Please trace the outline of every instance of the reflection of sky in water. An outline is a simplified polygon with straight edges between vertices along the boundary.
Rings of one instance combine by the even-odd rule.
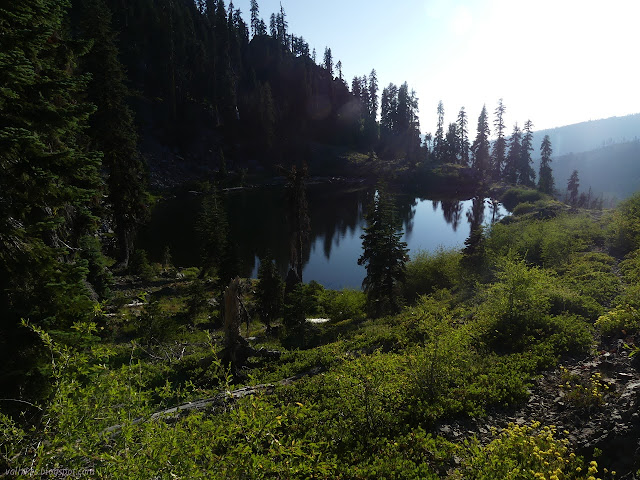
[[[303,279],[305,283],[315,280],[328,288],[336,289],[347,287],[359,289],[366,274],[365,268],[356,263],[362,252],[362,241],[360,237],[366,224],[364,218],[360,217],[359,226],[354,230],[349,228],[342,235],[336,231],[330,253],[330,258],[326,257],[324,245],[325,240],[324,236],[317,237],[313,243],[309,260],[303,271]],[[459,211],[459,222],[455,231],[452,225],[446,221],[440,203],[434,210],[434,203],[430,200],[417,200],[417,204],[413,207],[415,214],[411,222],[412,226],[409,232],[405,223],[404,227],[405,233],[402,240],[407,242],[411,257],[420,250],[432,252],[440,248],[462,248],[470,230],[467,214],[472,209],[472,200],[461,201],[462,207]],[[491,211],[489,207],[490,202],[485,199],[484,225],[491,225]],[[506,210],[500,205],[498,211],[498,219],[507,214]],[[258,261],[256,258],[256,264],[252,276],[256,277]]]
[[[366,270],[356,262],[362,253],[362,235],[365,224],[364,213],[373,193],[371,188],[337,188],[332,185],[313,185],[308,188],[308,196],[312,230],[309,256],[303,272],[303,281],[315,280],[330,288],[360,288]],[[289,235],[284,190],[276,188],[236,192],[227,197],[228,218],[241,269],[240,275],[256,277],[260,256],[268,252],[275,258],[281,274],[285,276],[289,257]],[[439,248],[461,248],[470,231],[470,221],[484,212],[484,225],[491,224],[491,206],[489,201],[480,199],[461,201],[445,200],[441,201],[421,200],[406,194],[398,194],[395,198],[398,213],[403,220],[404,238],[412,256],[420,250],[432,252]],[[139,233],[138,246],[147,250],[152,261],[161,262],[163,249],[169,245],[175,266],[186,267],[200,264],[201,248],[196,226],[202,195],[184,194],[161,202],[154,210],[150,224]],[[497,211],[502,215],[507,213],[501,206]]]

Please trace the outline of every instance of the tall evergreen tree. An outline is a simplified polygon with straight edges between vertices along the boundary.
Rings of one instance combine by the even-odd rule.
[[[342,81],[343,80],[342,69],[342,62],[339,60],[336,64],[336,68],[338,72],[338,79]]]
[[[376,70],[372,69],[369,75],[369,83],[368,87],[369,91],[370,105],[369,115],[374,122],[378,121],[377,120],[377,114],[379,106],[378,95],[379,86],[378,83]]]
[[[444,119],[444,109],[443,102],[439,101],[437,108],[437,117],[438,115],[437,127],[434,139],[434,154],[436,161],[440,163],[444,160],[445,146]]]
[[[282,169],[287,177],[287,193],[288,215],[290,234],[289,250],[290,252],[290,268],[294,270],[297,275],[298,281],[302,282],[302,276],[304,263],[304,259],[309,249],[309,235],[311,230],[311,226],[306,195],[306,180],[308,177],[308,168],[305,162],[302,168],[297,168],[295,165],[289,170]]]
[[[518,167],[521,156],[522,132],[516,123],[509,141],[509,151],[506,160],[505,167],[503,173],[503,177],[508,183],[515,184],[518,182]]]
[[[444,162],[449,163],[457,163],[460,145],[460,140],[458,136],[458,129],[456,123],[450,123],[445,138],[443,157]]]
[[[532,167],[533,161],[531,157],[531,153],[533,150],[533,123],[528,119],[524,128],[518,165],[518,183],[526,186],[533,187],[535,186],[535,173]]]
[[[457,133],[459,141],[460,142],[459,147],[460,163],[465,166],[469,166],[469,150],[470,148],[468,134],[468,121],[464,106],[461,108],[458,115],[457,122]]]
[[[551,167],[550,167],[552,151],[551,141],[548,135],[545,135],[542,142],[540,150],[541,155],[541,159],[539,172],[538,189],[543,192],[549,194],[553,194],[554,188],[554,180]]]
[[[505,128],[504,119],[504,114],[506,110],[502,99],[499,99],[498,106],[496,107],[494,125],[497,137],[494,143],[492,153],[492,174],[494,179],[499,179],[505,166],[506,158],[506,141],[504,133]]]
[[[579,190],[579,185],[580,187],[578,171],[574,169],[568,181],[567,185],[568,201],[571,205],[576,206],[578,204],[579,194],[578,196]]]
[[[327,47],[325,49],[324,55],[324,59],[323,63],[324,67],[332,78],[333,78],[333,59],[332,55],[331,48]]]
[[[480,176],[480,178],[484,178],[488,171],[490,159],[489,148],[489,138],[490,132],[486,107],[483,105],[478,121],[476,137],[471,148],[473,157],[472,158],[472,166]]]
[[[395,291],[396,284],[404,279],[407,256],[407,244],[401,241],[402,233],[402,225],[398,215],[395,211],[392,199],[384,186],[379,185],[366,217],[367,225],[365,232],[361,237],[363,241],[363,254],[358,260],[358,264],[366,267],[367,274],[363,282],[363,287],[367,295],[368,307],[372,315],[378,316],[397,311],[399,307],[397,295]]]
[[[386,145],[391,144],[392,139],[397,129],[398,99],[398,89],[396,85],[391,83],[386,87],[384,88],[381,97],[381,117],[380,126],[381,132],[380,134],[382,143]]]
[[[84,101],[87,78],[77,75],[77,43],[70,42],[65,34],[64,19],[68,3],[63,0],[33,0],[26,2],[5,2],[0,10],[0,142],[0,363],[4,366],[0,382],[7,392],[27,378],[21,375],[37,356],[19,323],[21,319],[62,330],[76,320],[86,319],[91,309],[90,294],[85,285],[88,263],[77,254],[82,236],[95,234],[97,221],[94,213],[100,198],[99,155],[87,149],[84,134],[87,120],[93,108]]]
[[[89,133],[95,148],[103,152],[103,165],[107,174],[108,199],[113,220],[119,249],[118,258],[121,266],[126,267],[133,249],[134,233],[147,216],[148,196],[145,189],[146,183],[145,169],[137,145],[137,136],[132,113],[125,101],[128,95],[123,68],[118,59],[118,51],[115,45],[115,36],[111,29],[111,14],[103,0],[76,0],[74,8],[78,10],[80,31],[80,37],[92,43],[92,49],[81,59],[80,66],[92,76],[88,86],[88,99],[98,108],[91,118]]]
[[[259,16],[259,6],[257,0],[250,0],[250,18],[251,32],[252,36],[256,36],[260,29],[260,22],[261,20]]]
[[[370,73],[367,82],[366,76],[364,84],[366,91],[366,108],[364,122],[364,135],[366,146],[367,148],[372,149],[377,142],[379,134],[379,128],[377,120],[379,102],[378,99],[378,84],[376,72],[374,68]]]
[[[277,268],[271,256],[267,255],[261,259],[257,277],[258,281],[256,288],[257,309],[261,320],[267,327],[267,332],[270,331],[272,322],[281,316],[284,300],[283,296],[284,292],[284,285]]]
[[[201,250],[201,277],[211,274],[216,273],[220,278],[229,276],[222,274],[224,260],[226,254],[229,250],[229,229],[227,216],[223,198],[218,187],[214,186],[212,190],[204,197],[197,223],[197,230],[200,238]],[[226,277],[222,283],[226,285]]]

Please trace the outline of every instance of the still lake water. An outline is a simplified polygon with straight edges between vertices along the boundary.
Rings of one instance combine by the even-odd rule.
[[[310,249],[306,256],[302,279],[307,283],[314,279],[326,287],[337,289],[345,287],[360,288],[366,273],[364,268],[356,263],[362,252],[362,241],[360,237],[366,224],[364,214],[375,190],[370,187],[322,184],[308,186],[307,193],[311,222]],[[461,248],[473,225],[488,225],[508,214],[502,205],[482,197],[463,200],[432,200],[396,192],[395,200],[397,211],[402,219],[404,232],[403,241],[407,242],[410,256],[421,250],[433,252],[440,248]],[[227,207],[231,232],[241,264],[241,275],[256,277],[259,260],[268,250],[274,258],[284,278],[288,261],[288,227],[286,218],[285,191],[280,187],[266,187],[227,193]],[[186,193],[160,202],[154,210],[151,221],[140,234],[138,245],[148,251],[151,260],[159,262],[165,246],[169,245],[174,265],[183,267],[199,265],[200,250],[196,226],[202,195]]]

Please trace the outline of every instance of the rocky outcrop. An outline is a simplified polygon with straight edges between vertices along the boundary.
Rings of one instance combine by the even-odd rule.
[[[587,458],[592,458],[596,449],[603,451],[599,461],[610,470],[618,472],[617,478],[636,479],[636,473],[640,468],[640,373],[637,360],[629,356],[629,352],[618,344],[608,351],[602,351],[597,355],[586,359],[565,361],[559,369],[547,373],[537,381],[531,389],[531,394],[526,404],[512,411],[492,411],[487,417],[444,423],[437,426],[437,432],[454,442],[475,434],[484,444],[492,440],[491,427],[504,428],[510,423],[523,424],[536,420],[545,425],[555,425],[558,432],[567,431],[573,450]],[[568,377],[584,384],[593,386],[593,378],[599,379],[601,395],[592,396],[590,401],[581,401],[570,394],[570,388],[565,386]]]

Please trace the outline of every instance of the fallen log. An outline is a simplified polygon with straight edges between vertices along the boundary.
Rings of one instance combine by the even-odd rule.
[[[275,385],[289,385],[302,378],[317,375],[326,369],[322,366],[318,366],[309,370],[281,380],[274,384],[261,384],[253,386],[247,386],[231,391],[222,392],[215,396],[183,404],[160,411],[154,413],[147,417],[138,417],[130,423],[135,424],[147,421],[158,420],[163,420],[168,421],[175,420],[183,414],[196,410],[210,409],[211,408],[222,407],[234,401],[259,393],[272,394],[275,390]],[[102,433],[116,435],[122,428],[122,424],[118,424],[105,429]]]

